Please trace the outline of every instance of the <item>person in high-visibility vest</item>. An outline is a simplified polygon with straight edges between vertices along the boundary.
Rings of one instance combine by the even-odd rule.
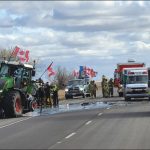
[[[112,78],[111,78],[108,83],[109,87],[109,97],[113,97],[113,91],[114,83]]]

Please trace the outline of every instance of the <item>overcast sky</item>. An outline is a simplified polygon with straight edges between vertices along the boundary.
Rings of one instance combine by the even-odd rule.
[[[71,71],[74,69],[78,69],[80,65],[84,65],[93,69],[98,72],[98,76],[94,79],[100,79],[103,74],[109,77],[113,77],[113,73],[117,63],[122,62],[127,62],[127,60],[132,58],[140,62],[145,62],[150,67],[150,2],[148,1],[0,1],[0,48],[8,48],[15,47],[16,45],[24,49],[30,50],[30,58],[35,59],[39,58],[42,67],[40,71],[44,71],[44,67],[48,66],[51,61],[53,61],[53,67],[56,68],[60,66],[64,67]]]

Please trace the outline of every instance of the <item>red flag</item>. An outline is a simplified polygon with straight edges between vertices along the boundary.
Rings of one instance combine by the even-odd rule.
[[[26,60],[27,63],[29,60],[29,50],[26,50],[25,56]]]
[[[56,74],[56,73],[52,68],[50,64],[48,68],[47,67],[48,75],[49,77]]]
[[[91,69],[87,67],[84,67],[84,74],[88,76],[91,76]]]
[[[24,51],[25,50],[20,50],[17,55],[19,58],[21,62],[28,62],[29,60],[29,51],[28,50]]]
[[[73,72],[73,76],[75,77],[79,77],[79,72],[75,70]]]
[[[12,56],[19,57],[20,61],[23,62],[28,62],[29,60],[29,50],[25,50],[27,51],[23,50],[17,46],[16,46],[13,51],[12,54]]]
[[[17,55],[20,50],[21,49],[17,46],[16,46],[13,51],[12,54],[12,56],[17,56]]]

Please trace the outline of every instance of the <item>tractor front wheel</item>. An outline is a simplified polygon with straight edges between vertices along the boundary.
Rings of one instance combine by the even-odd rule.
[[[17,91],[10,91],[5,98],[3,102],[3,106],[5,115],[7,117],[17,117],[22,115],[23,110],[21,98],[20,93]]]
[[[30,101],[29,105],[29,109],[30,111],[34,111],[37,107],[38,105],[36,100],[31,100],[33,101]]]

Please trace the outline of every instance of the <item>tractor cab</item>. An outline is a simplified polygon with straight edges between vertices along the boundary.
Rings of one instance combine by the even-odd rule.
[[[14,88],[18,88],[20,89],[27,85],[28,84],[30,84],[32,76],[35,75],[34,71],[34,67],[32,65],[28,64],[22,64],[18,62],[6,61],[1,63],[0,78],[3,79],[13,78],[14,80]]]
[[[27,64],[23,64],[19,62],[15,61],[3,61],[2,63],[1,61],[0,78],[0,109],[3,109],[6,117],[13,117],[22,115],[23,112],[32,111],[35,109],[36,103],[36,99],[33,93],[36,93],[36,88],[34,82],[32,82],[32,76],[36,75],[35,74],[35,69],[33,65]],[[29,100],[29,96],[33,98]]]

